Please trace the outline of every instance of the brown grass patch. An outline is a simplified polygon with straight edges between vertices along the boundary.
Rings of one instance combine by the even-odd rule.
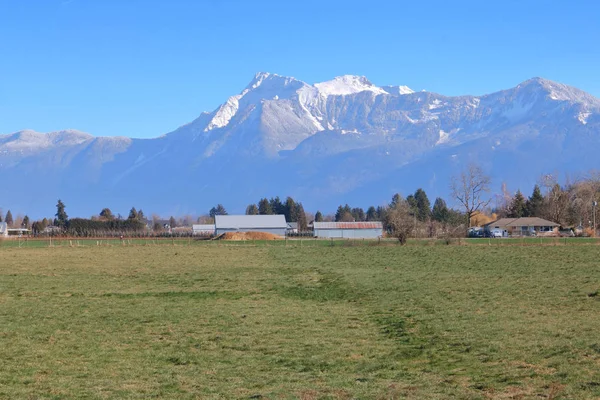
[[[245,240],[282,240],[283,238],[277,235],[265,232],[226,232],[222,237],[223,240],[238,240],[236,241]]]

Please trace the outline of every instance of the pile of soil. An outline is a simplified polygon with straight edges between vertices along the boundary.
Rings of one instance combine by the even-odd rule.
[[[284,238],[270,233],[262,232],[226,232],[222,237],[223,240],[280,240]]]

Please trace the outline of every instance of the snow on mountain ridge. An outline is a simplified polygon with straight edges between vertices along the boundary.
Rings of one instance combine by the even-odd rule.
[[[36,148],[41,148],[59,145],[67,146],[80,144],[95,137],[87,133],[76,130],[65,130],[46,133],[42,133],[31,130],[23,130],[12,134],[0,135],[0,147],[13,149]]]
[[[240,110],[245,108],[251,104],[257,104],[264,100],[273,99],[277,100],[282,99],[286,99],[296,94],[299,89],[307,85],[307,84],[292,77],[286,77],[279,75],[266,72],[259,72],[245,89],[239,95],[231,96],[228,101],[219,107],[214,113],[213,117],[204,130],[206,132],[227,126]]]
[[[329,81],[314,84],[313,86],[317,88],[321,94],[326,96],[333,95],[348,95],[365,91],[370,91],[376,94],[389,94],[384,90],[374,85],[364,76],[344,75],[343,76],[339,76]]]
[[[269,100],[288,100],[296,97],[317,131],[328,129],[334,129],[330,122],[324,121],[323,111],[329,96],[344,96],[367,91],[379,95],[401,95],[415,93],[406,86],[391,87],[387,90],[374,85],[364,76],[347,75],[339,76],[331,80],[311,85],[297,79],[267,72],[258,72],[253,79],[240,94],[229,97],[227,101],[214,111],[211,119],[204,129],[204,133],[219,128],[225,128],[238,113],[249,105]]]
[[[389,94],[392,95],[397,96],[410,94],[415,93],[412,89],[407,86],[382,86],[384,87],[380,87]]]

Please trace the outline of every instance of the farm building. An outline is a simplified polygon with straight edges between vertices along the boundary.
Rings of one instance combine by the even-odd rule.
[[[373,221],[374,222],[314,222],[314,236],[321,238],[328,238],[371,239],[381,237],[383,234],[383,228],[382,223]]]
[[[20,237],[25,235],[29,235],[30,231],[29,229],[23,228],[10,228],[8,229],[7,229],[9,237],[10,236],[18,236]]]
[[[213,224],[193,224],[192,227],[193,235],[207,236],[214,235],[215,233],[215,225]]]
[[[503,236],[524,236],[547,235],[551,235],[557,231],[559,224],[541,218],[533,217],[524,217],[520,218],[502,218],[496,221],[484,225],[485,234],[491,234],[494,232],[501,232]]]
[[[29,229],[21,228],[8,228],[8,226],[6,222],[0,222],[0,237],[19,236],[27,235],[31,232],[30,231]]]
[[[288,222],[287,225],[287,233],[295,234],[299,232],[298,229],[298,223],[296,222]]]
[[[265,232],[285,237],[288,226],[284,215],[217,215],[215,218],[215,224],[216,234],[220,235],[227,232]]]

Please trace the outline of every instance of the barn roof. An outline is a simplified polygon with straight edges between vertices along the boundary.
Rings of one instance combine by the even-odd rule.
[[[382,229],[383,227],[382,222],[378,221],[372,221],[370,222],[314,222],[314,229]]]
[[[287,229],[287,223],[284,215],[217,215],[215,218],[216,229],[251,229],[280,228]]]
[[[213,230],[214,232],[215,226],[214,224],[213,224],[194,224],[193,223],[192,228],[194,231],[208,231]]]

